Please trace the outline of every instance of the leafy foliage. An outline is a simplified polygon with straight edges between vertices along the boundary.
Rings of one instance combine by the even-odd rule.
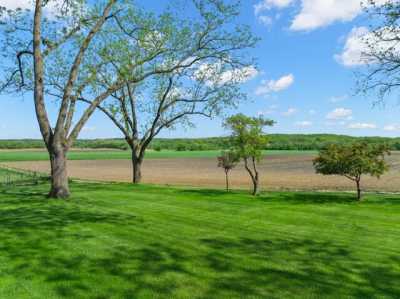
[[[254,158],[257,160],[261,159],[263,149],[265,149],[268,142],[268,139],[263,130],[265,126],[273,126],[274,121],[260,117],[249,117],[242,114],[238,114],[228,118],[225,123],[224,126],[232,132],[231,139],[231,146],[236,155],[241,158]]]
[[[232,132],[231,139],[231,144],[233,153],[244,161],[245,167],[250,176],[253,183],[253,195],[257,195],[259,191],[259,175],[256,164],[262,158],[262,151],[266,146],[268,141],[267,137],[263,131],[264,127],[273,125],[274,121],[261,117],[249,117],[242,114],[237,114],[230,117],[225,121],[224,126]],[[250,161],[251,167],[249,164]]]
[[[357,183],[358,198],[360,198],[360,186],[359,186],[362,175],[366,174],[378,178],[387,171],[389,167],[385,160],[385,155],[391,153],[386,145],[373,145],[363,142],[355,143],[349,146],[343,146],[331,145],[320,151],[319,156],[314,161],[316,172],[325,175],[341,175]]]

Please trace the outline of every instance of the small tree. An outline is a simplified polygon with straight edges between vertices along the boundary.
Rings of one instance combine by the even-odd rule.
[[[236,155],[244,161],[245,167],[251,178],[253,185],[253,195],[257,195],[259,192],[259,173],[257,169],[257,164],[260,160],[262,156],[262,151],[266,146],[268,142],[267,136],[263,132],[264,127],[268,126],[272,126],[275,122],[271,120],[260,117],[249,117],[242,114],[238,114],[228,118],[223,125],[227,128],[232,131],[231,140],[233,151]]]
[[[390,154],[389,148],[385,145],[377,145],[369,144],[366,142],[359,142],[349,145],[331,145],[321,150],[318,156],[313,162],[317,173],[325,175],[341,175],[355,182],[357,190],[357,199],[361,201],[361,177],[365,174],[378,178],[387,171],[389,167],[385,160],[385,154]]]
[[[226,191],[229,192],[229,172],[236,166],[239,159],[235,153],[231,151],[223,151],[219,157],[217,158],[218,160],[218,167],[223,168],[225,173],[226,183]]]

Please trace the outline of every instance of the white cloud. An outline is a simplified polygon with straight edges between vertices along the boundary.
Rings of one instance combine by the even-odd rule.
[[[384,126],[383,130],[388,131],[400,131],[400,125],[392,124]]]
[[[313,109],[311,109],[311,111],[310,109],[308,113],[311,115],[315,115],[316,113],[317,112]]]
[[[253,66],[247,66],[249,67],[244,67],[240,69],[238,69],[227,71],[222,73],[221,77],[221,81],[225,83],[232,81],[234,81],[240,83],[244,83],[257,77],[259,73],[257,69]]]
[[[258,88],[256,89],[255,94],[259,96],[264,95],[266,95],[272,92],[277,92],[285,90],[291,86],[294,82],[294,78],[293,74],[289,74],[280,78],[277,80],[263,80]]]
[[[360,0],[302,0],[302,7],[300,12],[294,19],[290,28],[295,31],[310,30],[329,25],[334,22],[339,21],[349,21],[355,18],[361,11]]]
[[[363,65],[368,63],[369,59],[364,55],[368,50],[368,46],[365,40],[369,38],[370,34],[369,30],[365,27],[354,27],[347,37],[342,53],[338,54],[334,56],[337,62],[345,66],[350,67]]]
[[[262,15],[262,13],[269,10],[273,8],[281,9],[285,8],[294,2],[296,0],[263,0],[254,5],[254,13],[258,21],[265,26],[271,26],[274,20],[273,17],[265,15],[266,14]],[[279,18],[279,14],[274,17]]]
[[[308,121],[299,121],[301,122],[297,122],[296,121],[295,126],[300,127],[304,127],[302,128],[307,127],[308,127],[312,126],[312,122]]]
[[[336,22],[347,22],[352,20],[363,12],[363,6],[368,6],[369,4],[367,0],[263,0],[254,5],[254,12],[257,18],[264,12],[273,9],[283,9],[295,3],[299,3],[301,6],[299,13],[295,15],[295,16],[289,29],[296,31],[308,31],[327,26]],[[381,5],[387,2],[389,0],[375,0],[376,5]]]
[[[371,52],[371,46],[374,46],[374,51],[384,52],[390,48],[394,47],[394,51],[399,52],[400,54],[400,47],[397,41],[393,42],[390,41],[386,42],[381,42],[374,33],[370,32],[367,27],[354,27],[348,35],[345,42],[344,47],[341,53],[334,56],[337,62],[347,67],[354,67],[364,65],[368,63],[374,63],[374,60],[367,54]],[[384,38],[390,40],[393,35],[393,32],[384,28],[380,32]]]
[[[352,117],[352,110],[350,109],[341,108],[337,108],[327,114],[326,118],[330,120],[341,120],[345,119],[350,120]]]
[[[24,10],[28,9],[32,11],[34,10],[34,1],[30,0],[0,0],[0,6],[5,7],[10,10],[14,10],[19,8]],[[64,3],[64,0],[51,0],[53,1],[48,1],[48,2],[44,8],[44,13],[45,13],[47,17],[51,18],[55,17],[56,14],[60,12],[60,10]],[[83,13],[85,10],[85,4],[80,3],[82,4],[79,4],[80,13]],[[76,12],[77,14],[77,10],[73,10],[74,15]]]
[[[347,99],[348,99],[348,95],[343,95],[341,96],[333,96],[328,100],[332,103],[336,103],[341,102]]]
[[[348,127],[350,129],[375,129],[377,128],[376,124],[368,123],[351,123],[353,124],[349,124]]]
[[[289,109],[281,114],[284,116],[291,116],[297,113],[297,109],[293,108],[289,108]]]
[[[336,22],[345,22],[350,21],[363,12],[362,3],[367,6],[367,1],[355,0],[302,0],[300,13],[295,16],[290,28],[295,31],[312,30],[329,25]],[[389,0],[376,0],[376,5],[381,5],[387,2]]]
[[[0,6],[2,6],[12,10],[19,8],[24,9],[29,9],[33,8],[33,4],[32,1],[28,0],[0,0]]]
[[[194,73],[194,78],[198,80],[206,80],[208,85],[218,84],[221,85],[231,82],[234,83],[244,83],[256,77],[259,73],[257,69],[253,66],[249,66],[238,69],[235,69],[223,71],[220,63],[211,64],[205,63],[200,65]]]
[[[290,5],[295,0],[263,0],[258,3],[254,5],[254,13],[257,15],[264,11],[274,8],[279,8],[281,9],[286,7]]]

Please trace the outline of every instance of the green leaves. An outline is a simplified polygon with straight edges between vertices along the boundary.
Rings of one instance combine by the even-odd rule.
[[[362,175],[365,174],[378,178],[387,171],[389,167],[385,160],[385,155],[390,154],[388,147],[385,145],[375,145],[364,142],[360,142],[350,145],[343,146],[334,145],[330,145],[326,148],[320,151],[319,156],[314,161],[314,165],[317,173],[328,175],[342,175],[354,181],[359,181]]]
[[[233,149],[240,158],[248,158],[252,157],[258,160],[262,157],[262,151],[266,146],[268,142],[268,138],[263,131],[264,127],[268,126],[272,126],[276,123],[272,120],[261,117],[249,117],[242,114],[237,114],[230,117],[224,122],[224,127],[232,131],[231,139],[232,147]]]

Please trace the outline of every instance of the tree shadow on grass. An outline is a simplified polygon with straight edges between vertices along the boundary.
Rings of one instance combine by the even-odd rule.
[[[249,194],[245,192],[235,191],[230,191],[228,192],[224,190],[214,189],[178,189],[177,192],[181,194],[189,195],[189,196],[210,197],[224,197],[228,198],[231,196],[243,195],[247,195]]]
[[[280,195],[281,200],[285,202],[296,204],[333,204],[331,203],[338,204],[353,204],[357,203],[357,199],[353,194],[331,193],[301,193],[293,192],[291,193],[284,193]],[[267,198],[262,198],[268,200],[268,196]]]
[[[43,201],[41,190],[15,190],[13,197],[6,202],[0,201],[0,280],[21,282],[25,280],[32,281],[53,291],[51,296],[59,298],[132,298],[153,297],[173,298],[190,285],[191,298],[249,298],[332,297],[353,297],[362,298],[381,297],[396,298],[400,297],[399,257],[379,255],[371,259],[353,252],[340,242],[309,239],[260,236],[236,237],[203,237],[191,240],[186,246],[182,241],[178,246],[173,240],[144,238],[146,231],[135,235],[133,228],[142,229],[146,222],[139,217],[96,207],[81,201],[77,203],[58,201],[51,202]],[[318,198],[310,197],[309,202],[314,203],[324,199],[323,203],[335,200],[337,195],[317,194]],[[290,195],[285,200],[304,203],[306,194]],[[32,192],[32,203],[26,199],[25,192]],[[342,199],[345,203],[352,198],[345,194]],[[132,235],[119,235],[132,229]],[[16,204],[25,198],[23,205]],[[80,246],[86,250],[74,250]]]
[[[207,238],[200,240],[210,248],[208,254],[204,257],[210,267],[218,272],[218,278],[213,281],[208,294],[204,297],[240,297],[244,296],[260,298],[274,298],[293,297],[297,295],[301,297],[330,297],[334,298],[345,297],[367,298],[378,297],[398,298],[400,294],[400,287],[397,282],[400,278],[400,272],[397,267],[399,261],[394,257],[388,257],[384,260],[361,260],[346,247],[327,241],[278,239],[278,240],[244,238],[233,240]],[[242,263],[236,263],[233,257],[239,254],[248,262]]]
[[[233,198],[238,196],[245,197],[250,200],[258,201],[259,200],[267,202],[272,202],[281,201],[282,203],[305,204],[326,204],[335,203],[348,204],[357,203],[356,197],[352,194],[338,193],[326,193],[318,192],[314,193],[302,192],[264,192],[255,197],[245,191],[239,191],[227,192],[223,190],[205,189],[196,189],[192,190],[179,190],[180,193],[202,197],[213,198]]]

